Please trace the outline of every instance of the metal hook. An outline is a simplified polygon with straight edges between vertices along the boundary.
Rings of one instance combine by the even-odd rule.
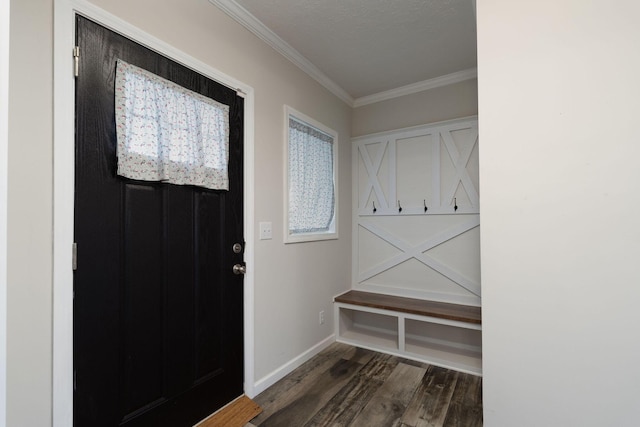
[[[428,208],[426,204],[426,200],[427,199],[423,200],[424,208],[424,209],[425,214],[428,210]]]
[[[402,212],[402,208],[399,199],[397,203],[398,205],[398,212],[400,213]]]
[[[454,212],[457,211],[458,207],[457,204],[457,200],[458,199],[454,198]]]
[[[373,213],[375,214],[377,210],[375,206],[375,201],[372,202],[373,206]]]

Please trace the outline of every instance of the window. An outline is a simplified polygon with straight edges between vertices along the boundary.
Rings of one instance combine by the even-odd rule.
[[[338,238],[337,221],[337,133],[323,125],[289,107],[285,107],[285,113],[287,134],[286,141],[286,159],[285,163],[287,167],[285,193],[285,243],[333,239]]]
[[[137,180],[160,181],[183,185],[194,185],[217,190],[228,190],[229,112],[229,107],[118,59],[115,91],[118,175]]]

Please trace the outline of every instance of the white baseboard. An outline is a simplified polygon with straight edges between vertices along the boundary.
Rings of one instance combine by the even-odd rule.
[[[247,397],[252,398],[259,394],[294,370],[326,348],[335,341],[335,334],[333,334],[328,337],[289,361],[254,383],[253,390],[253,395]]]

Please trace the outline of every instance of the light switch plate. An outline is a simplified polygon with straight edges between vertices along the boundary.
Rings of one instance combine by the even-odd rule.
[[[260,240],[267,240],[272,239],[272,223],[270,222],[260,222],[259,224],[260,236]]]

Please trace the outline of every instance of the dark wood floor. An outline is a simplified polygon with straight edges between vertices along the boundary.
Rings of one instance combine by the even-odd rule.
[[[478,377],[338,343],[335,343],[253,399],[263,408],[263,412],[248,424],[263,427],[344,426],[379,427],[393,426],[397,427],[482,426],[482,379]]]

